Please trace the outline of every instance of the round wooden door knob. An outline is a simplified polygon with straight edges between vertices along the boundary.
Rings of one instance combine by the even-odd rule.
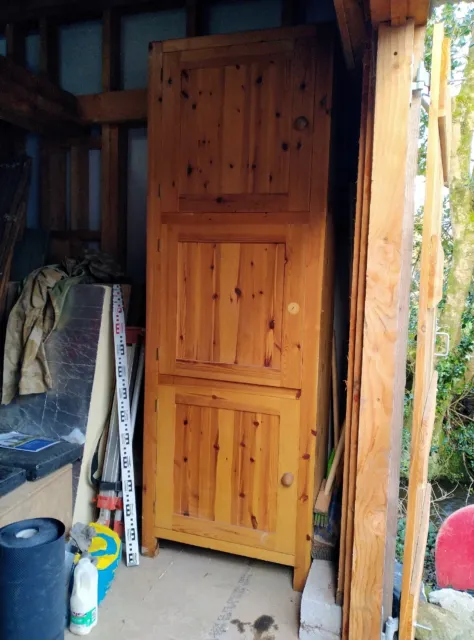
[[[294,127],[296,130],[301,131],[305,129],[309,126],[309,122],[307,118],[304,116],[300,116],[295,119],[294,123]]]
[[[290,472],[285,472],[287,473],[284,473],[281,479],[281,484],[286,487],[290,487],[293,483],[294,479],[294,475]]]

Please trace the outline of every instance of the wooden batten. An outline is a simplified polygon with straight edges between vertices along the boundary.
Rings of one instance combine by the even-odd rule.
[[[65,231],[67,226],[66,212],[67,208],[67,149],[49,138],[42,138],[40,146],[40,218],[42,228],[52,231]],[[58,57],[58,33],[56,27],[43,19],[40,25],[40,78],[49,85],[54,86],[57,81]],[[52,261],[59,261],[69,254],[69,243],[63,239],[52,238],[50,245],[50,254],[48,258]],[[78,132],[74,131],[69,135],[76,136]],[[74,95],[69,97],[75,102]],[[61,137],[58,131],[56,137]]]
[[[89,149],[85,146],[75,146],[71,148],[70,157],[70,208],[71,230],[86,229],[89,227]]]
[[[157,408],[158,399],[157,386],[159,382],[159,350],[161,333],[159,308],[161,271],[160,241],[161,235],[161,202],[158,196],[160,188],[162,153],[156,153],[153,144],[148,144],[147,230],[147,274],[146,327],[154,326],[154,331],[147,331],[145,366],[145,397],[144,414],[143,487],[142,530],[141,550],[144,555],[152,557],[158,553],[158,544],[154,529],[156,491],[157,447]],[[150,51],[148,71],[148,107],[150,116],[148,123],[148,139],[152,140],[162,140],[162,75],[163,53],[161,44],[155,44]]]
[[[146,121],[147,117],[147,89],[136,89],[138,90],[109,91],[105,90],[101,93],[82,96],[78,97],[79,109],[83,120],[92,124],[110,124],[133,123],[142,123]]]
[[[359,145],[359,155],[352,272],[347,386],[346,415],[346,428],[344,458],[343,496],[338,584],[336,598],[339,604],[344,604],[342,638],[348,638],[354,526],[354,512],[359,424],[360,396],[365,298],[365,281],[368,238],[372,167],[374,111],[374,81],[372,48],[365,52],[363,67],[362,105]]]
[[[400,625],[399,640],[413,640],[429,522],[430,506],[430,486],[428,482],[428,463],[435,417],[437,386],[437,373],[434,369],[435,359],[434,352],[437,309],[442,293],[443,255],[441,244],[442,197],[443,183],[449,179],[449,163],[446,157],[446,146],[451,130],[450,112],[446,108],[450,98],[448,91],[450,41],[444,37],[444,28],[442,24],[435,24],[433,32],[430,102],[426,172],[426,193],[423,220],[422,244],[420,266],[417,344],[411,434],[410,466],[405,543],[404,552]],[[441,112],[444,123],[441,128]],[[442,139],[443,131],[445,135],[444,145]]]
[[[127,132],[116,124],[103,124],[102,130],[101,175],[102,180],[101,203],[101,250],[111,255],[119,264],[125,265],[126,243],[126,189],[127,143]],[[115,92],[119,85],[120,69],[120,15],[108,9],[104,14],[103,26],[102,67],[102,84],[104,92]]]

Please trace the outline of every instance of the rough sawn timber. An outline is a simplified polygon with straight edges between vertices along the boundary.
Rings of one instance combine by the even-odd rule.
[[[414,41],[414,25],[412,20],[402,27],[380,26],[377,47],[372,185],[367,263],[364,338],[360,408],[360,424],[357,463],[354,540],[351,589],[350,638],[379,638],[383,619],[391,610],[392,600],[396,523],[392,517],[397,510],[405,373],[411,255],[411,241],[404,216],[410,103]]]

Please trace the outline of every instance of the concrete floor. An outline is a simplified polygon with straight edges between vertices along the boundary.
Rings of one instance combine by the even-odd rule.
[[[114,583],[99,611],[99,622],[89,637],[107,640],[292,640],[298,638],[300,595],[292,590],[292,569],[285,567],[184,545],[162,542],[159,556],[155,559],[141,558],[139,568],[119,567]],[[76,638],[68,632],[65,636],[69,639]]]

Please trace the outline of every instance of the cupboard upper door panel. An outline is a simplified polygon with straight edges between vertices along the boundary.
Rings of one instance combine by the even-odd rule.
[[[309,208],[314,85],[314,59],[311,39],[285,40],[166,53],[163,57],[163,173],[160,189],[163,212],[305,211]]]
[[[250,225],[248,230],[232,225],[173,226],[163,225],[162,244],[162,290],[165,302],[162,306],[160,364],[161,373],[297,388],[301,386],[301,356],[303,305],[304,253],[302,243],[303,229],[290,225],[268,225]]]

